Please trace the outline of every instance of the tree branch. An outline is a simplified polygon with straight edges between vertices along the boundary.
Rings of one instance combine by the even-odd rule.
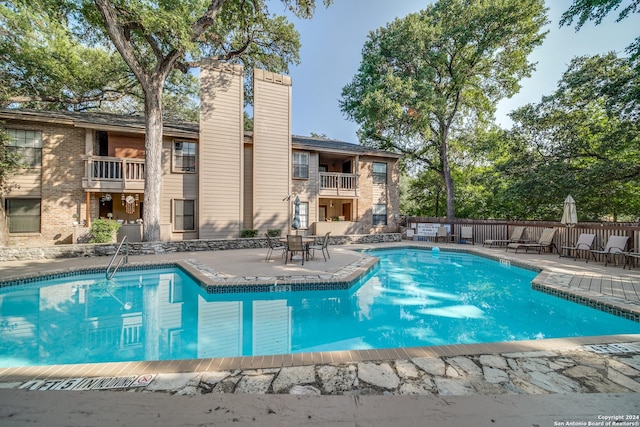
[[[194,42],[199,39],[202,34],[213,24],[215,17],[218,13],[226,1],[227,0],[212,0],[208,7],[206,12],[191,26],[192,32],[191,41]]]
[[[15,103],[40,102],[59,103],[64,104],[79,105],[88,102],[114,102],[120,100],[128,94],[126,94],[116,91],[109,91],[110,94],[105,93],[91,96],[76,98],[49,95],[45,96],[31,95],[19,95],[8,97],[7,102],[8,104]]]
[[[109,1],[103,0],[94,0],[95,5],[102,16],[105,23],[106,30],[119,53],[130,68],[140,83],[145,92],[149,89],[150,77],[135,56],[133,47],[125,34],[125,28],[118,22],[118,18],[113,6]]]

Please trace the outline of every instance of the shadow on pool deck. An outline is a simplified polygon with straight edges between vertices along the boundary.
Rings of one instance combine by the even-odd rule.
[[[283,426],[388,427],[420,426],[439,427],[503,427],[526,426],[547,427],[565,425],[585,425],[602,421],[605,416],[634,416],[638,414],[638,393],[598,394],[468,396],[319,396],[210,394],[194,396],[173,396],[159,393],[95,392],[28,392],[21,390],[0,390],[0,419],[4,427],[15,427],[29,425],[45,425],[49,427],[88,426],[100,427],[127,426],[147,427],[206,426]]]

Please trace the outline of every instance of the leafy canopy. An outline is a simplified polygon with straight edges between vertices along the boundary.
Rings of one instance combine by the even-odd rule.
[[[446,189],[447,217],[454,217],[454,195],[451,168],[450,140],[472,128],[485,126],[492,119],[496,103],[502,98],[511,96],[519,90],[519,80],[530,75],[535,66],[526,59],[530,52],[541,43],[546,33],[540,31],[547,21],[543,0],[440,0],[421,11],[396,20],[384,27],[370,33],[363,49],[361,65],[353,80],[342,91],[341,109],[350,118],[360,125],[359,135],[364,144],[398,152],[440,174]]]
[[[299,62],[299,35],[285,17],[271,14],[268,9],[272,2],[261,0],[232,1],[178,0],[156,2],[134,1],[44,0],[13,0],[0,3],[0,106],[77,111],[92,109],[139,115],[144,109],[145,83],[150,83],[154,74],[162,78],[165,114],[168,118],[194,120],[197,116],[198,81],[190,71],[198,67],[202,58],[208,57],[242,64],[249,70],[256,67],[276,72],[288,72],[288,65]],[[110,11],[130,49],[125,55],[121,54],[108,33],[99,5]],[[315,0],[281,0],[297,16],[310,19],[315,9]],[[245,99],[251,103],[251,89]]]
[[[17,105],[22,107],[53,110],[66,109],[78,111],[90,108],[97,108],[103,104],[121,101],[128,95],[139,96],[136,92],[136,82],[117,52],[99,44],[92,44],[90,39],[73,33],[68,21],[75,15],[70,11],[58,8],[58,3],[36,1],[32,2],[12,1],[0,3],[0,106]]]
[[[570,193],[581,205],[583,219],[617,218],[621,215],[636,216],[640,205],[640,130],[637,118],[637,105],[632,109],[627,98],[619,95],[627,88],[637,86],[640,78],[628,60],[611,54],[574,58],[554,94],[544,97],[540,103],[526,105],[511,113],[515,124],[504,146],[507,155],[496,162],[496,169],[504,178],[506,183],[501,194],[502,199],[529,200],[529,209],[522,207],[516,210],[524,218],[547,218],[557,216],[558,201]]]

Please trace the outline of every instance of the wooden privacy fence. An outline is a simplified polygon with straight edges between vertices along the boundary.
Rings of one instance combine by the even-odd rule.
[[[579,223],[574,227],[568,228],[559,222],[547,221],[510,221],[461,219],[449,220],[445,218],[429,217],[406,217],[406,224],[407,228],[412,224],[424,223],[433,224],[451,224],[451,234],[458,235],[461,226],[472,226],[474,244],[482,244],[485,240],[494,239],[505,240],[510,238],[514,227],[519,226],[526,227],[524,238],[528,240],[537,241],[545,228],[557,228],[558,230],[553,242],[559,247],[568,243],[575,243],[581,233],[590,233],[595,234],[594,248],[604,247],[610,235],[628,236],[627,250],[633,249],[640,250],[640,223],[617,223],[607,222],[597,223],[591,222]]]

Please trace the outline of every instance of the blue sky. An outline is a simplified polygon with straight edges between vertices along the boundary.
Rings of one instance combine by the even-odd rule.
[[[291,19],[301,36],[301,64],[290,68],[293,85],[293,101],[292,126],[294,135],[325,134],[330,138],[357,143],[357,124],[349,121],[341,112],[338,105],[342,88],[352,80],[360,64],[362,48],[370,31],[380,28],[394,19],[425,8],[431,2],[427,0],[338,0],[326,10],[320,3],[312,20]],[[543,44],[531,54],[530,60],[537,63],[537,69],[531,78],[521,81],[522,88],[519,93],[510,99],[503,100],[498,106],[496,120],[502,126],[508,128],[512,123],[506,115],[514,109],[525,104],[538,102],[543,95],[548,95],[554,91],[571,58],[581,55],[589,55],[614,51],[624,55],[624,49],[640,32],[640,14],[636,14],[616,24],[617,12],[611,13],[604,22],[598,26],[588,23],[577,33],[573,27],[558,27],[560,16],[572,4],[571,0],[547,0],[548,16],[551,22],[547,28],[549,32]],[[284,9],[277,1],[272,4],[272,12],[283,14]]]

